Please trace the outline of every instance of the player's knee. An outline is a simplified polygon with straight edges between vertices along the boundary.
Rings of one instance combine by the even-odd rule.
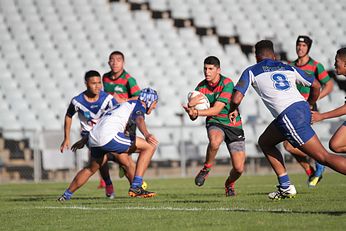
[[[209,148],[213,150],[218,150],[221,144],[222,143],[217,140],[210,140],[209,144]]]
[[[337,145],[337,143],[332,140],[329,142],[329,149],[334,152],[339,153],[343,152],[343,151],[339,145]]]
[[[240,164],[238,165],[234,165],[233,167],[234,171],[238,174],[242,174],[244,171],[244,164]]]

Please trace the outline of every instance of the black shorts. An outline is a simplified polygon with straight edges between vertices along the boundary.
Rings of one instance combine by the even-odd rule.
[[[231,127],[217,123],[208,123],[206,127],[207,127],[207,130],[211,129],[212,127],[216,127],[220,129],[224,132],[225,138],[224,136],[224,141],[225,141],[227,145],[233,142],[239,141],[243,141],[245,140],[244,131],[245,130],[234,127]]]

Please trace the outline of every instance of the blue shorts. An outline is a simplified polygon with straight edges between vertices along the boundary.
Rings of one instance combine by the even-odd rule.
[[[292,145],[294,147],[298,147],[304,144],[313,137],[315,133],[311,126],[311,112],[308,103],[304,101],[300,101],[293,104],[287,108],[282,112],[280,114],[273,122],[280,131]]]
[[[341,125],[346,126],[346,121]]]
[[[100,147],[92,147],[90,148],[91,154],[92,157],[98,159],[98,158],[102,158],[105,154],[112,152],[118,153],[118,154],[126,152],[132,146],[133,142],[128,136],[124,135],[124,133],[120,132],[112,139],[112,140],[105,145]]]

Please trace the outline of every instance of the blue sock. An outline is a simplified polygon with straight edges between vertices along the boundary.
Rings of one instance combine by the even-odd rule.
[[[321,164],[316,161],[315,166],[316,166],[316,170],[314,174],[314,176],[319,177],[321,176],[324,171],[325,167],[325,166]]]
[[[131,185],[132,188],[137,188],[141,187],[143,182],[143,178],[140,176],[135,176],[133,181]]]
[[[68,189],[66,189],[63,195],[65,196],[66,200],[70,200],[73,194],[73,192],[72,192]]]
[[[286,175],[280,176],[278,178],[279,184],[281,188],[286,189],[290,186],[290,182],[289,177],[286,173]]]
[[[112,182],[109,176],[108,177],[103,179],[105,181],[106,185],[112,185]]]

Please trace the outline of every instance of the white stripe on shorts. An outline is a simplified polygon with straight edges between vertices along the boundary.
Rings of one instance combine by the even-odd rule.
[[[287,115],[284,115],[283,120],[285,123],[287,128],[288,128],[296,142],[301,145],[305,144],[304,143],[303,141],[296,132],[292,124],[288,118]]]
[[[116,134],[114,138],[117,142],[125,145],[131,145],[131,141],[123,138],[119,136]]]

